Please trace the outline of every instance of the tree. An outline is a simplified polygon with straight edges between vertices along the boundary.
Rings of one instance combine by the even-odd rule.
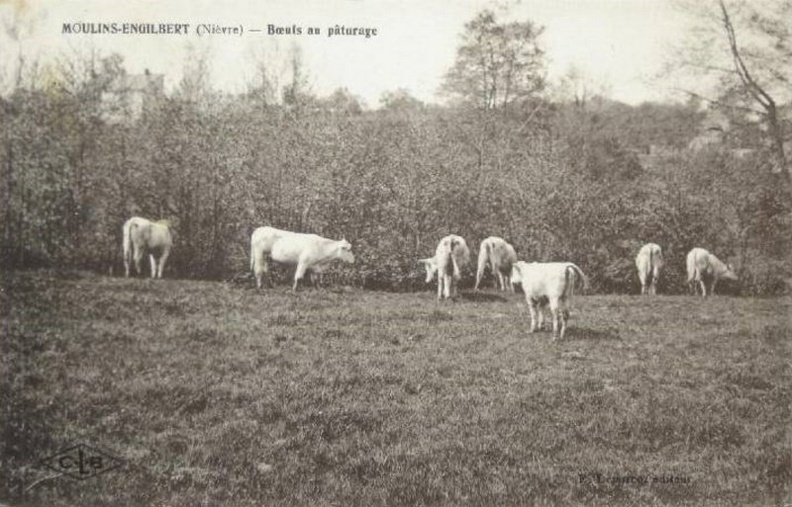
[[[473,104],[480,109],[491,109],[505,106],[513,102],[529,97],[542,89],[545,82],[544,76],[545,64],[543,58],[544,53],[539,44],[539,38],[544,29],[528,21],[522,22],[498,23],[494,11],[484,10],[465,26],[461,44],[457,50],[456,60],[452,68],[447,72],[441,91],[453,97]]]
[[[382,94],[380,98],[380,103],[383,108],[391,111],[414,112],[423,110],[425,107],[424,103],[412,96],[408,90],[403,88],[400,88],[394,91],[387,91]]]
[[[553,92],[554,98],[561,102],[568,102],[574,104],[577,108],[585,109],[588,102],[593,99],[599,97],[608,97],[610,93],[610,85],[605,81],[593,77],[587,72],[574,64],[570,64],[565,73],[555,84]]]
[[[699,78],[703,75],[717,80],[714,84],[714,98],[706,92],[685,86],[685,92],[700,97],[708,97],[709,102],[719,107],[740,112],[744,119],[761,125],[772,155],[772,172],[780,174],[789,186],[792,181],[791,169],[784,145],[789,138],[789,131],[792,120],[789,115],[792,98],[790,87],[792,80],[792,27],[786,22],[792,15],[792,1],[766,1],[749,3],[743,0],[718,0],[718,3],[690,4],[683,6],[695,18],[694,38],[686,40],[675,56],[674,66]]]
[[[359,96],[352,94],[347,88],[343,87],[337,89],[329,96],[325,98],[317,100],[319,106],[335,114],[360,115],[364,109],[363,101]]]

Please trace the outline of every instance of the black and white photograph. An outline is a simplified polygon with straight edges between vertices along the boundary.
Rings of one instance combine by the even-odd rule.
[[[0,507],[519,506],[624,507],[792,507],[792,0],[266,0],[214,1],[0,0]]]

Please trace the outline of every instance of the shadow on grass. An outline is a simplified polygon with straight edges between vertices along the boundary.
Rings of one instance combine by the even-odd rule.
[[[577,327],[569,326],[566,330],[564,341],[573,340],[600,341],[609,341],[613,340],[618,341],[622,341],[621,337],[616,329],[594,329],[582,327]]]
[[[507,302],[508,300],[503,296],[496,294],[487,293],[483,292],[460,292],[459,295],[461,300],[476,302]]]

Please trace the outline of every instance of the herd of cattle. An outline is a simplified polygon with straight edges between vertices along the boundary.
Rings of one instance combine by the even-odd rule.
[[[531,313],[531,333],[542,327],[542,307],[548,307],[553,320],[553,334],[555,338],[563,339],[568,313],[565,305],[578,285],[586,286],[586,277],[580,268],[571,262],[554,262],[546,263],[518,261],[514,247],[500,237],[489,237],[480,244],[475,288],[477,292],[487,268],[494,275],[496,285],[500,290],[513,292],[515,283],[521,285]],[[251,235],[250,267],[260,290],[266,276],[268,286],[272,285],[268,275],[268,260],[296,266],[292,289],[296,290],[307,274],[315,284],[330,264],[336,261],[354,263],[355,259],[351,244],[344,239],[334,240],[311,234],[292,232],[269,227],[259,227]],[[150,259],[152,278],[161,278],[165,263],[174,244],[168,221],[152,221],[134,216],[123,225],[123,252],[125,275],[129,276],[132,261],[137,273],[141,273],[141,261],[147,253]],[[457,235],[449,235],[440,240],[433,257],[418,260],[425,267],[427,284],[437,278],[437,299],[455,299],[462,270],[470,261],[470,252],[465,239]],[[686,264],[689,289],[695,295],[699,286],[703,297],[712,294],[719,279],[738,280],[732,268],[704,249],[694,247],[687,255]],[[641,248],[635,260],[642,294],[654,295],[664,262],[661,246],[650,242]]]

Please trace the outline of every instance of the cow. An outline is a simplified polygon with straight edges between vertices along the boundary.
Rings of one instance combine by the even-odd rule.
[[[641,248],[636,257],[635,262],[641,286],[641,295],[655,295],[661,269],[663,265],[663,257],[661,247],[654,243],[647,243]]]
[[[170,228],[170,222],[166,220],[154,221],[139,217],[132,217],[124,223],[122,231],[123,237],[123,257],[126,277],[130,277],[130,265],[133,260],[137,274],[141,275],[141,268],[140,263],[146,253],[149,254],[151,269],[151,278],[162,278],[164,266],[170,254],[173,243],[172,234]]]
[[[431,283],[436,275],[438,279],[437,292],[437,299],[455,299],[457,290],[456,286],[461,277],[461,269],[469,263],[470,253],[465,240],[457,235],[449,235],[441,239],[436,249],[435,257],[420,259],[419,263],[423,264],[427,272],[426,282]]]
[[[492,236],[487,238],[481,242],[478,259],[478,266],[474,290],[478,291],[485,270],[488,265],[495,278],[495,286],[500,288],[501,291],[512,291],[513,287],[510,281],[512,266],[517,260],[516,252],[512,245],[501,238]]]
[[[251,236],[251,268],[256,280],[257,287],[261,290],[264,276],[268,273],[268,257],[277,262],[287,264],[297,264],[292,289],[296,291],[300,282],[308,271],[313,282],[315,275],[320,277],[328,265],[337,260],[352,264],[355,260],[350,243],[344,239],[340,240],[333,240],[313,234],[299,233],[281,230],[271,227],[260,227],[255,230]]]
[[[580,268],[571,262],[530,263],[519,261],[513,265],[511,276],[512,284],[521,283],[531,315],[531,332],[541,329],[543,322],[542,307],[548,304],[553,320],[553,340],[562,340],[564,336],[569,313],[566,306],[574,291],[575,286],[579,277],[585,289],[586,283],[586,277]]]
[[[687,280],[690,292],[695,295],[697,293],[696,284],[700,286],[703,298],[714,293],[715,285],[719,279],[737,280],[738,278],[730,265],[722,262],[714,255],[702,248],[694,248],[687,254]],[[709,290],[707,286],[709,283]]]

